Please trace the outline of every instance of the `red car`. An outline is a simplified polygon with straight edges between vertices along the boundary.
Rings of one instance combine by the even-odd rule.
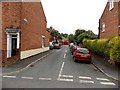
[[[89,49],[83,48],[77,48],[77,49],[73,54],[74,61],[86,61],[90,63],[91,63],[91,58],[92,56],[88,50]]]

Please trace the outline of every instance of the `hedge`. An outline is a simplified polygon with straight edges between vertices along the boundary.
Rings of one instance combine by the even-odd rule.
[[[87,48],[93,52],[97,54],[105,56],[110,57],[110,60],[118,62],[120,62],[120,36],[117,36],[119,37],[115,37],[110,39],[94,39],[96,40],[84,39],[83,42],[83,47]]]

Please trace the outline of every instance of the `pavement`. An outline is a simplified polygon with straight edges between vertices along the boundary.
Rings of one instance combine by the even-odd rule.
[[[108,62],[109,59],[102,56],[96,55],[97,54],[92,54],[93,56],[92,60],[92,64],[98,69],[101,71],[99,72],[101,72],[110,78],[111,78],[118,81],[120,80],[120,76],[118,75],[120,75],[120,71],[119,67],[113,64],[110,64],[109,60]],[[97,59],[96,60],[96,58],[97,58]]]
[[[17,73],[21,71],[25,70],[30,67],[32,67],[32,65],[39,61],[43,58],[47,56],[51,53],[55,51],[53,50],[49,50],[49,51],[42,53],[39,54],[29,58],[23,60],[12,65],[6,66],[8,67],[3,67],[2,70],[2,74],[5,75],[15,73]],[[92,63],[97,69],[108,77],[118,81],[119,79],[120,81],[119,76],[120,74],[119,73],[120,71],[117,66],[109,63],[108,60],[101,56],[93,54]]]
[[[92,64],[101,72],[108,77],[114,79],[112,80],[120,81],[120,67],[117,65],[113,64],[109,62],[109,58],[107,58],[103,56],[97,55],[93,53],[92,52],[93,57],[92,58]],[[83,47],[81,44],[78,46]]]

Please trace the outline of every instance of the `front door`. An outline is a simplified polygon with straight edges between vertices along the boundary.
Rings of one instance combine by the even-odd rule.
[[[11,46],[11,56],[15,56],[17,53],[17,35],[12,35]]]

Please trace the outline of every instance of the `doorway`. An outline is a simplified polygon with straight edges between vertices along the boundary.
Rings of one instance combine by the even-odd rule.
[[[17,54],[17,35],[12,35],[11,42],[11,56],[16,56]]]

